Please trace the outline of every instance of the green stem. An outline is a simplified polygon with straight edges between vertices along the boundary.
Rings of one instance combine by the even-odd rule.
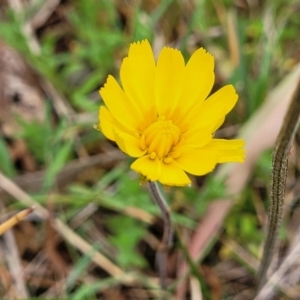
[[[167,270],[166,272],[167,264],[167,258],[168,250],[172,247],[173,233],[171,221],[171,216],[169,207],[166,202],[159,189],[157,182],[148,182],[148,187],[152,198],[159,208],[161,212],[163,218],[164,224],[164,231],[161,245],[158,250],[156,261],[160,275],[161,287],[166,290],[167,286],[166,280],[167,278]]]
[[[288,158],[290,151],[291,143],[295,134],[299,120],[300,110],[300,85],[299,83],[294,94],[286,115],[278,137],[275,146],[274,153],[273,151],[271,184],[270,195],[270,201],[267,230],[267,237],[265,241],[262,261],[257,276],[257,293],[266,282],[266,275],[272,259],[277,240],[279,230],[283,216],[283,212],[285,193],[288,164]]]

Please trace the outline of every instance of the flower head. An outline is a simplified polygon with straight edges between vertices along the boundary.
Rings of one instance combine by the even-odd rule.
[[[213,139],[214,132],[223,124],[226,115],[235,105],[238,97],[233,86],[228,84],[209,97],[214,81],[214,61],[213,56],[201,48],[194,53],[186,65],[180,51],[166,47],[162,49],[156,62],[149,42],[146,40],[131,44],[128,56],[123,60],[120,71],[121,87],[113,77],[109,76],[106,83],[99,91],[106,106],[100,106],[99,115],[99,128],[108,139],[115,141],[120,149],[130,156],[137,158],[130,167],[150,181],[158,181],[165,185],[172,186],[184,186],[190,184],[190,179],[185,172],[195,175],[203,175],[212,171],[217,163],[234,162],[243,162],[245,154],[243,149],[244,141],[237,139],[233,140]]]

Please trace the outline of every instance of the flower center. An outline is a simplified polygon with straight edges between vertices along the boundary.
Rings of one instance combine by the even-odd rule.
[[[179,141],[180,137],[180,131],[178,127],[174,125],[172,121],[166,120],[164,116],[161,116],[157,121],[152,124],[146,129],[144,131],[141,136],[140,141],[140,148],[143,150],[149,149],[147,151],[151,159],[155,159],[157,157],[160,159],[164,158],[164,162],[168,162],[171,158],[167,157],[170,152],[174,146],[176,146]]]

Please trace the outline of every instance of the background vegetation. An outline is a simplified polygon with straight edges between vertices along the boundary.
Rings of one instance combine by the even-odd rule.
[[[216,60],[216,77],[215,90],[231,82],[239,92],[239,102],[217,135],[226,139],[241,135],[247,142],[247,161],[242,165],[219,168],[210,175],[193,179],[193,186],[185,188],[173,188],[163,191],[172,209],[173,220],[177,233],[174,246],[168,258],[169,299],[252,299],[256,272],[262,249],[271,167],[271,151],[288,103],[300,76],[299,53],[300,7],[298,1],[260,1],[176,0],[112,1],[102,0],[30,1],[8,0],[0,2],[0,185],[1,222],[14,213],[33,204],[36,208],[35,212],[2,237],[0,245],[0,294],[3,299],[105,299],[109,300],[142,299],[160,299],[158,277],[154,259],[163,231],[163,224],[158,210],[152,202],[145,186],[140,186],[138,175],[128,169],[132,161],[94,129],[101,100],[98,93],[108,74],[118,75],[119,66],[131,42],[148,38],[157,53],[165,44],[180,49],[187,60],[198,47],[204,47],[214,55]],[[287,255],[293,244],[298,243],[299,187],[299,133],[291,154],[284,225],[281,234],[281,246],[276,253],[279,262]],[[297,299],[299,295],[299,267],[296,263],[285,275],[279,288],[269,296],[280,299]]]

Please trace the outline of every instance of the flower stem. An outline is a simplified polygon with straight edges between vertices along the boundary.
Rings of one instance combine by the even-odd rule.
[[[164,224],[164,229],[162,241],[157,253],[156,262],[158,267],[160,278],[161,286],[163,290],[167,288],[166,278],[167,280],[167,258],[168,250],[172,247],[173,233],[171,221],[171,216],[169,207],[161,193],[158,186],[157,182],[152,182],[148,181],[148,187],[152,198],[159,208],[161,212],[163,218]]]
[[[257,293],[262,288],[266,281],[266,275],[272,259],[277,240],[278,234],[282,219],[285,195],[286,181],[288,165],[288,158],[290,151],[290,147],[296,131],[299,120],[300,110],[300,83],[299,83],[293,97],[287,112],[282,126],[275,145],[272,162],[272,172],[270,194],[270,200],[268,220],[267,231],[267,237],[265,241],[262,261],[257,276]]]

